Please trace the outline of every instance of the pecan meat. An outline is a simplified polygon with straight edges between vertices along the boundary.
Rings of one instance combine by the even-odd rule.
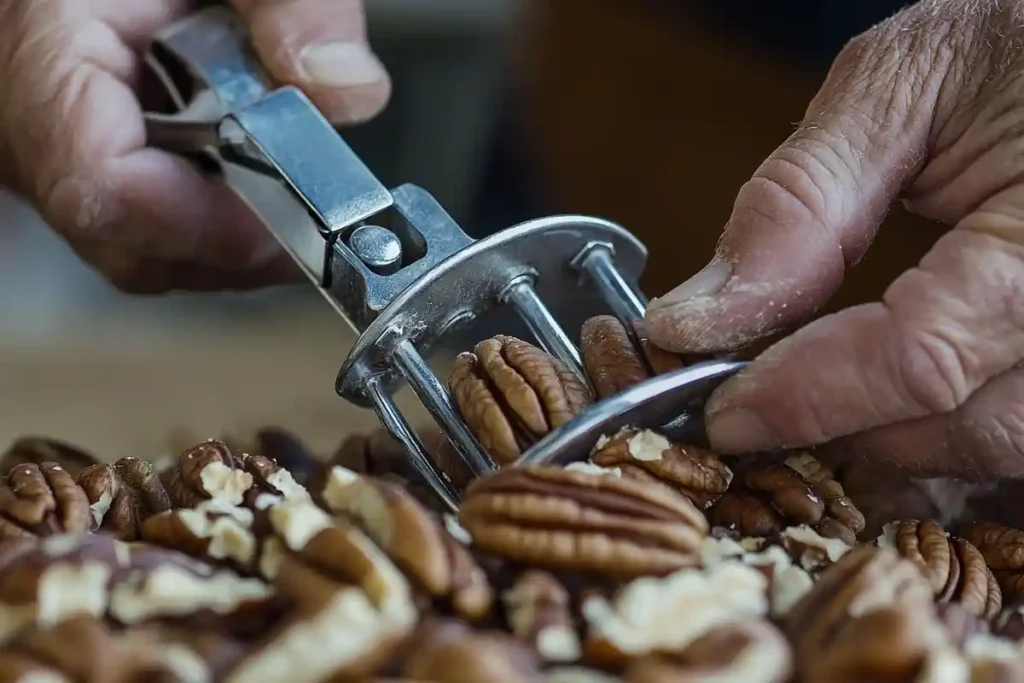
[[[960,534],[979,550],[995,576],[1002,591],[1004,600],[1013,602],[1024,596],[1024,532],[1016,529],[992,523],[980,522],[967,525]]]
[[[518,458],[525,449],[554,429],[569,421],[593,401],[589,390],[580,378],[560,361],[544,351],[526,342],[512,337],[499,336],[478,343],[472,353],[459,354],[449,376],[448,385],[457,406],[467,425],[483,446],[499,464],[507,464]]]
[[[649,430],[624,429],[609,439],[602,439],[595,448],[590,458],[592,463],[601,467],[619,469],[623,477],[657,485],[664,485],[683,494],[701,509],[705,509],[726,491],[732,479],[732,472],[714,453],[700,448],[674,443],[657,433]]]
[[[582,653],[582,646],[574,624],[570,594],[566,587],[554,576],[546,572],[531,570],[519,576],[511,587],[503,596],[503,600],[510,630],[518,638],[532,647],[543,661],[565,663],[577,661]]]
[[[580,571],[619,579],[664,574],[698,564],[701,543],[707,531],[707,521],[686,497],[614,476],[544,467],[527,467],[504,470],[478,480],[468,488],[458,519],[481,551],[538,568]]]
[[[22,536],[45,536],[64,533],[76,533],[88,531],[92,525],[92,517],[87,496],[65,469],[54,463],[24,464],[13,467],[5,477],[0,478],[0,542],[6,539]]]
[[[78,477],[78,483],[88,497],[94,529],[112,533],[121,540],[132,541],[138,538],[142,523],[152,516],[170,509],[172,504],[169,494],[150,464],[137,458],[125,457],[112,464],[96,464],[84,469]]]
[[[7,475],[13,467],[23,464],[41,465],[45,463],[54,463],[63,468],[71,477],[76,478],[83,469],[100,461],[95,456],[74,446],[57,440],[34,436],[20,438],[13,442],[0,457],[0,476]]]

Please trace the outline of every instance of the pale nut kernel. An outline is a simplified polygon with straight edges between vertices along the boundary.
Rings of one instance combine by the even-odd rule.
[[[619,579],[648,575],[661,575],[698,564],[701,544],[708,527],[703,515],[683,496],[621,478],[546,467],[525,467],[502,470],[477,480],[468,489],[459,513],[459,521],[472,537],[475,546],[485,553],[538,568],[577,571]]]
[[[539,348],[513,337],[499,336],[478,343],[473,352],[458,355],[447,384],[465,422],[484,448],[502,466],[518,458],[527,447],[574,417],[592,402],[589,390],[580,378],[560,361]]]
[[[593,464],[607,469],[618,469],[623,477],[634,479],[640,482],[666,486],[686,496],[700,509],[706,508],[728,489],[733,476],[731,470],[712,452],[696,447],[671,442],[663,436],[650,430],[622,429],[610,439],[602,439],[589,458]]]
[[[551,574],[531,569],[519,576],[503,597],[510,630],[518,638],[532,647],[541,659],[547,662],[569,663],[577,661],[582,653],[582,646],[573,621],[571,600],[567,588]]]

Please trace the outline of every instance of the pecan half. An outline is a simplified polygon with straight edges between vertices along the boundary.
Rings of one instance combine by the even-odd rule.
[[[630,333],[616,317],[605,315],[590,317],[584,324],[581,331],[581,354],[587,374],[598,398],[605,398],[618,393],[652,376],[651,372],[631,338]]]
[[[574,624],[569,593],[565,586],[549,573],[531,569],[519,576],[511,587],[503,596],[508,623],[512,633],[521,640],[531,646],[544,661],[566,663],[578,660],[582,652],[581,643]]]
[[[961,535],[979,550],[998,581],[1005,601],[1014,601],[1024,596],[1024,532],[997,524],[980,522],[968,525],[962,530]]]
[[[890,609],[924,610],[930,614],[934,613],[931,586],[913,563],[901,557],[895,550],[860,546],[846,554],[821,575],[813,587],[788,614],[784,620],[784,628],[794,644],[798,663],[808,662],[831,647],[836,636],[849,621],[872,612]]]
[[[95,456],[72,445],[52,439],[35,436],[27,436],[15,440],[0,457],[0,476],[6,475],[14,467],[21,464],[41,465],[45,463],[53,463],[59,465],[75,479],[84,468],[100,462]]]
[[[254,451],[275,462],[294,477],[298,483],[305,484],[310,476],[318,469],[319,461],[306,443],[289,431],[278,427],[268,427],[257,431]]]
[[[254,528],[255,516],[251,510],[212,499],[194,507],[169,510],[149,517],[140,526],[140,536],[144,541],[183,552],[188,555],[219,564],[227,564],[241,571],[249,572],[254,571],[262,539]]]
[[[235,457],[228,445],[223,441],[211,439],[185,450],[167,471],[161,474],[161,478],[176,507],[192,507],[206,500],[217,498],[234,505],[242,504],[246,493],[253,487],[253,475],[243,470],[241,461]]]
[[[402,674],[411,681],[430,681],[434,683],[462,683],[466,681],[477,683],[537,683],[540,674],[539,661],[530,649],[507,634],[490,631],[472,631],[457,622],[445,621],[428,621],[421,627],[419,637],[414,639],[414,644],[402,667]]]
[[[478,480],[469,486],[458,517],[477,547],[487,553],[540,568],[573,570],[622,579],[645,575],[663,574],[699,563],[700,545],[708,527],[703,516],[685,497],[618,477],[544,467],[528,467],[504,470]]]
[[[937,603],[957,602],[969,613],[979,617],[992,618],[999,612],[1002,602],[1001,591],[995,578],[978,549],[964,538],[950,538],[945,529],[935,520],[903,520],[884,527],[883,534],[878,541],[879,546],[895,548],[901,555],[914,563],[930,583]]]
[[[76,533],[88,531],[93,523],[87,496],[66,470],[54,463],[24,464],[15,467],[4,477],[0,478],[0,541],[21,536],[44,536],[63,533]]]
[[[448,386],[463,418],[481,444],[499,464],[507,464],[518,458],[527,447],[554,429],[566,423],[592,402],[589,390],[580,378],[560,361],[539,348],[513,337],[498,336],[478,343],[473,352],[459,355],[449,376]]]
[[[449,534],[444,525],[402,488],[394,483],[358,474],[341,467],[334,467],[324,487],[321,497],[327,510],[353,524],[373,540],[414,583],[431,597],[447,602],[459,616],[468,619],[479,619],[489,614],[493,599],[493,592],[485,574],[468,551]]]
[[[587,625],[585,650],[592,661],[615,666],[624,664],[631,658],[662,652],[680,652],[702,637],[727,624],[765,617],[768,611],[767,581],[762,573],[741,563],[729,562],[705,569],[685,569],[661,578],[644,577],[621,586],[610,599],[598,594],[584,598],[582,612]]]
[[[779,630],[766,621],[753,619],[728,625],[702,636],[678,653],[663,653],[644,656],[631,663],[626,670],[625,678],[628,683],[672,683],[678,681],[742,681],[746,683],[784,683],[790,680],[793,664],[789,644]]]
[[[826,537],[841,539],[849,545],[856,543],[856,537],[865,530],[866,522],[863,514],[846,495],[843,487],[826,465],[808,452],[798,452],[788,456],[783,463],[800,473],[811,485],[812,490],[824,503],[824,516],[819,529]]]
[[[138,538],[141,524],[152,516],[170,509],[172,505],[170,496],[150,464],[137,458],[125,457],[112,464],[97,464],[86,468],[79,474],[78,483],[88,497],[92,518],[93,528],[113,533],[120,540],[131,541]]]
[[[732,472],[714,453],[700,448],[674,443],[657,433],[649,430],[624,429],[609,439],[602,439],[595,448],[590,458],[591,462],[601,467],[618,468],[623,477],[641,482],[664,485],[683,494],[701,509],[706,508],[725,492],[732,480]]]

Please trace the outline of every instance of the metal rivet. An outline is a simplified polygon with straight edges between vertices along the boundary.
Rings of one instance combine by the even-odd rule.
[[[351,234],[348,241],[349,247],[364,264],[376,273],[384,275],[396,272],[401,266],[403,254],[401,243],[399,239],[392,231],[380,226],[372,225],[364,225],[355,229]]]

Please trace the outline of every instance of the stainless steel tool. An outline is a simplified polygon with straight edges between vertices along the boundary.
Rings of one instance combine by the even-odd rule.
[[[403,444],[416,469],[450,509],[457,509],[459,496],[394,403],[392,395],[402,380],[408,383],[474,473],[480,475],[497,467],[461,418],[445,388],[424,359],[440,341],[464,338],[471,345],[474,320],[496,307],[509,307],[523,320],[542,347],[582,374],[579,351],[545,304],[593,287],[616,316],[627,322],[642,316],[647,302],[636,286],[648,255],[643,244],[619,225],[594,217],[563,215],[528,221],[479,240],[470,239],[429,193],[409,183],[389,190],[372,173],[304,95],[294,87],[274,87],[250,53],[243,28],[227,8],[213,6],[182,21],[160,35],[147,54],[147,64],[160,79],[174,103],[174,113],[146,113],[149,144],[202,160],[246,201],[359,337],[337,375],[336,393],[355,404],[373,408],[385,428]],[[519,461],[523,464],[562,464],[585,458],[598,437],[624,426],[664,426],[685,431],[700,424],[682,408],[741,367],[742,362],[712,361],[653,378],[598,404],[537,443]]]

